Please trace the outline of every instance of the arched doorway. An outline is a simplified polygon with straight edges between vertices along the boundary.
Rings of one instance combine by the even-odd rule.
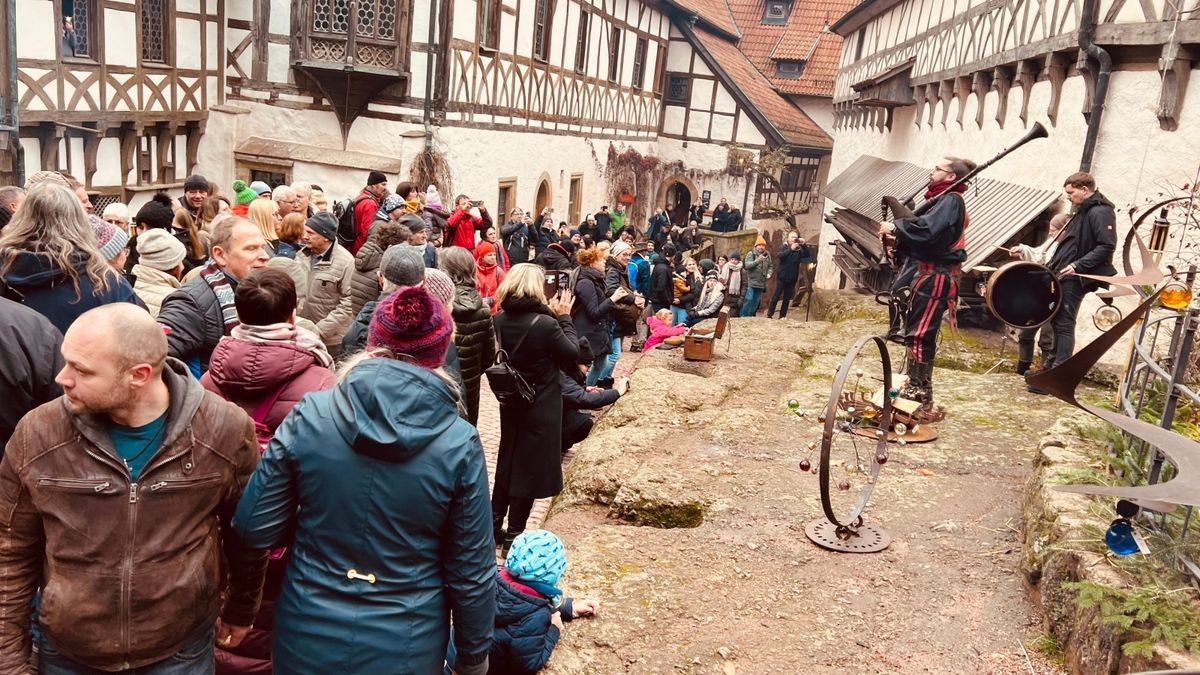
[[[541,214],[544,209],[552,205],[551,188],[548,180],[543,179],[539,184],[537,191],[535,202],[535,207],[534,214]]]
[[[677,182],[667,187],[664,208],[669,215],[673,224],[685,225],[688,217],[689,208],[693,200],[692,194],[687,185],[681,182]]]

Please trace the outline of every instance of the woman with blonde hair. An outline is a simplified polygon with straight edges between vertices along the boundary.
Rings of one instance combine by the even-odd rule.
[[[492,318],[499,349],[506,354],[509,362],[535,390],[534,399],[527,404],[500,406],[501,433],[492,498],[493,531],[504,552],[518,534],[524,530],[535,499],[556,496],[562,489],[561,453],[562,398],[560,368],[574,368],[578,353],[578,338],[570,316],[574,300],[570,291],[564,289],[547,303],[543,287],[545,274],[542,268],[534,264],[522,263],[514,266],[498,287],[495,298],[502,311]],[[501,528],[507,515],[507,533]]]
[[[273,199],[257,199],[249,205],[247,218],[258,226],[263,237],[267,243],[266,248],[269,256],[275,257],[279,238],[277,229],[282,222],[282,216],[278,214],[279,209],[278,205]]]
[[[143,306],[130,285],[108,262],[98,248],[95,234],[78,199],[71,190],[53,183],[40,183],[31,188],[20,208],[0,234],[0,278],[11,292],[20,295],[22,304],[41,313],[63,333],[79,315],[93,308],[113,302],[129,302]]]

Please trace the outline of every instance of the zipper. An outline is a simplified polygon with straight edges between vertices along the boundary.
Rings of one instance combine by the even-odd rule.
[[[183,489],[220,481],[223,475],[217,474],[196,479],[180,480],[161,480],[150,485],[149,490],[154,493],[162,490]]]
[[[138,494],[138,482],[131,482],[129,494],[128,525],[128,531],[126,551],[126,557],[121,580],[122,590],[120,602],[120,615],[121,619],[120,632],[120,648],[122,652],[128,654],[131,644],[132,571],[135,546],[136,522]]]
[[[42,478],[37,481],[39,486],[53,487],[74,490],[90,490],[99,493],[109,488],[112,484],[108,481],[98,482],[94,479],[90,480],[84,479],[64,479]]]

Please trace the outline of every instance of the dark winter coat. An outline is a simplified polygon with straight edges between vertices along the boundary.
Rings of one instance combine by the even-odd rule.
[[[239,406],[252,418],[256,408],[268,398],[275,397],[275,401],[261,422],[273,432],[306,393],[330,389],[336,382],[336,377],[332,370],[319,364],[312,353],[292,345],[251,342],[230,337],[221,340],[212,354],[209,369],[199,381],[206,389]]]
[[[637,306],[633,287],[629,277],[629,265],[620,263],[613,256],[608,256],[606,260],[605,277],[605,295],[610,296],[619,288],[623,288],[628,294],[614,304],[613,319],[617,335],[623,337],[636,334],[640,316],[635,318],[622,320],[622,316],[628,316],[620,310],[631,311],[626,308]]]
[[[592,235],[594,240],[598,242],[602,239],[611,239],[611,230],[610,230],[612,218],[610,213],[602,212],[597,212],[594,216],[596,223],[596,227],[595,231],[586,233]]]
[[[82,253],[73,257],[74,267],[78,275],[79,291],[78,295],[67,272],[53,263],[45,254],[19,251],[2,280],[7,289],[3,291],[4,296],[42,314],[63,334],[78,316],[96,307],[115,302],[128,302],[145,308],[144,303],[137,297],[128,281],[114,271],[109,273],[107,288],[100,291],[86,273],[86,259]]]
[[[651,275],[650,303],[658,308],[669,307],[673,304],[673,274],[671,265],[665,256],[656,254],[653,260]]]
[[[448,219],[450,214],[440,209],[426,206],[420,215],[425,222],[427,227],[428,233],[427,237],[429,240],[442,239],[448,226]],[[452,245],[451,243],[443,241],[444,245]]]
[[[495,335],[490,308],[484,304],[481,296],[473,286],[457,285],[452,307],[452,314],[456,329],[454,339],[458,352],[465,389],[463,398],[467,408],[468,418],[474,425],[478,420],[480,381],[483,371],[495,361]]]
[[[578,338],[570,317],[555,317],[545,305],[535,299],[510,297],[502,305],[502,312],[493,317],[499,349],[505,350],[512,364],[536,391],[533,403],[520,406],[501,406],[501,436],[497,459],[495,483],[508,486],[510,495],[519,498],[543,498],[557,495],[562,490],[561,447],[562,397],[559,368],[574,365],[578,357]],[[513,350],[522,334],[526,334],[519,350]]]
[[[18,421],[32,409],[61,395],[61,389],[54,379],[63,366],[61,351],[62,335],[47,318],[36,311],[4,298],[0,298],[0,361],[0,388],[6,393],[0,400],[0,452],[9,439]]]
[[[694,307],[700,296],[704,283],[704,278],[696,273],[688,272],[683,272],[682,276],[689,290],[680,296],[678,307],[686,310]]]
[[[167,335],[169,355],[190,364],[193,359],[198,359],[201,372],[207,370],[211,354],[226,333],[220,304],[214,292],[202,277],[196,277],[165,298],[157,318],[158,322],[172,329]]]
[[[504,572],[498,571],[496,583],[496,623],[493,647],[490,656],[490,673],[509,675],[523,675],[535,673],[546,665],[561,636],[560,631],[551,621],[551,612],[558,611],[563,621],[571,621],[573,612],[572,603],[567,599],[559,609],[552,608],[547,599],[528,590],[522,590],[506,579]]]
[[[620,395],[615,388],[601,388],[590,392],[581,373],[576,369],[569,374],[565,369],[562,374],[561,383],[563,394],[564,410],[594,410],[611,405],[619,399]]]
[[[611,353],[611,331],[614,318],[615,306],[605,289],[604,274],[590,267],[580,267],[574,290],[575,301],[570,314],[576,331],[579,336],[587,338],[594,356],[598,357]]]
[[[552,243],[536,257],[535,263],[541,266],[546,270],[550,270],[569,271],[575,267],[573,263],[573,257],[569,255],[564,247],[558,243]]]
[[[786,243],[779,248],[777,256],[778,262],[777,278],[781,284],[795,284],[800,276],[800,266],[808,260],[808,248],[802,245],[796,250],[792,250],[790,245]]]
[[[531,227],[523,221],[510,220],[501,226],[500,233],[504,248],[509,260],[512,265],[529,262],[529,247],[537,245],[532,240],[530,233]]]
[[[1071,264],[1077,273],[1110,276],[1118,274],[1111,262],[1115,246],[1115,213],[1113,204],[1097,191],[1082,202],[1068,224],[1049,266],[1055,273]],[[1085,291],[1093,290],[1105,284],[1099,281],[1081,278]]]
[[[647,238],[654,241],[658,246],[665,233],[669,230],[671,225],[669,216],[664,212],[653,215],[649,218],[646,234]]]
[[[357,365],[334,389],[305,396],[276,432],[238,505],[233,525],[248,546],[266,548],[280,546],[294,530],[292,554],[276,609],[274,667],[281,673],[431,673],[442,670],[453,612],[454,639],[460,661],[479,664],[491,648],[495,602],[494,548],[485,459],[475,428],[458,416],[451,389],[434,373],[393,359],[377,357]]]
[[[923,215],[894,220],[898,252],[917,261],[946,265],[960,264],[966,258],[966,251],[960,246],[967,221],[964,199],[957,192],[941,196],[931,209]],[[780,278],[785,280],[782,258],[780,264]]]

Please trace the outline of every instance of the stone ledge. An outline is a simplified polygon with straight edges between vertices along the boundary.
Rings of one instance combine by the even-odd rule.
[[[1072,542],[1095,541],[1109,523],[1095,514],[1093,499],[1083,495],[1056,491],[1053,486],[1062,483],[1063,473],[1094,470],[1094,461],[1085,451],[1076,431],[1080,425],[1093,423],[1091,418],[1079,412],[1061,419],[1041,437],[1032,472],[1024,490],[1022,505],[1023,569],[1034,593],[1034,598],[1044,611],[1047,630],[1061,646],[1069,671],[1088,673],[1124,673],[1154,670],[1182,669],[1192,673],[1200,669],[1200,657],[1175,650],[1162,643],[1154,646],[1152,658],[1124,654],[1121,649],[1124,639],[1118,630],[1102,623],[1098,607],[1082,608],[1076,604],[1077,593],[1065,587],[1070,582],[1088,581],[1116,588],[1127,588],[1130,584],[1124,576],[1105,562],[1105,555],[1078,546]]]

